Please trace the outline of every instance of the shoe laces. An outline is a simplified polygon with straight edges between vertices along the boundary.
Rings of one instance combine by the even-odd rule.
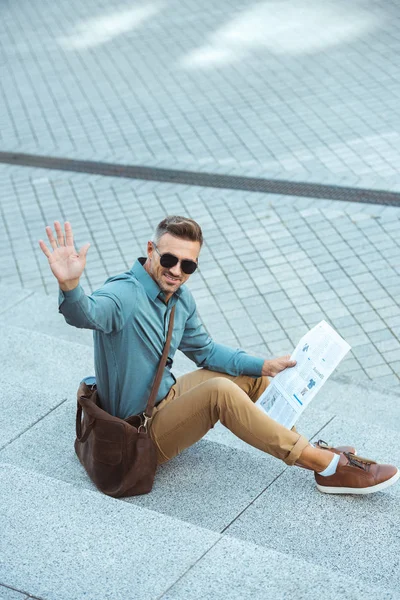
[[[376,462],[372,460],[355,455],[349,452],[344,452],[344,454],[348,460],[349,461],[349,465],[352,466],[357,467],[363,470],[368,472],[369,471],[372,464],[376,464]]]
[[[328,449],[332,446],[323,440],[319,439],[316,443],[318,447]]]

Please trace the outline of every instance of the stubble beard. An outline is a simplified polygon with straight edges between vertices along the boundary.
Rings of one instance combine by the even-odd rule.
[[[165,281],[164,277],[166,274],[170,274],[166,271],[162,273],[161,274],[157,283],[162,291],[167,294],[175,293],[179,288],[182,284],[182,283],[181,279],[176,280],[175,284],[171,282],[169,286]]]

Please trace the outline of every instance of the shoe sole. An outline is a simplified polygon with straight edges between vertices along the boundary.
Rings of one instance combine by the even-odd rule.
[[[322,493],[335,494],[353,494],[364,495],[373,493],[384,490],[394,484],[400,477],[400,471],[397,469],[397,473],[387,480],[379,484],[365,488],[353,488],[337,487],[323,486],[316,484],[317,489]]]
[[[394,484],[400,478],[400,472],[397,468],[397,473],[394,474],[393,477],[375,485],[365,488],[345,488],[343,487],[339,488],[328,486],[319,485],[318,482],[316,485],[318,490],[324,494],[373,494],[376,492],[380,492],[384,490]]]

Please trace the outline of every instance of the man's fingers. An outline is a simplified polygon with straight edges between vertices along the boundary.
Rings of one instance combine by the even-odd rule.
[[[65,230],[66,242],[66,246],[74,246],[73,238],[73,234],[71,225],[69,222],[65,222],[64,226]]]
[[[47,247],[43,240],[39,240],[39,245],[41,249],[48,259],[49,258],[51,257],[51,253],[49,249]]]
[[[90,243],[88,243],[81,247],[81,249],[79,251],[79,256],[85,258],[86,258],[87,253],[90,246]]]
[[[290,355],[289,354],[282,357],[282,358],[285,362],[286,363],[285,368],[288,367],[292,367],[296,365],[296,361],[292,360],[291,359]]]
[[[64,237],[63,231],[61,225],[59,221],[55,221],[54,224],[55,230],[56,230],[58,245],[61,246],[65,246]]]
[[[57,243],[53,235],[53,234],[52,230],[50,226],[48,226],[45,228],[47,236],[49,240],[50,244],[54,251],[57,247]]]
[[[290,355],[286,355],[270,360],[266,360],[263,367],[263,374],[269,376],[274,377],[279,373],[287,368],[294,367],[297,363],[296,361],[291,359]]]

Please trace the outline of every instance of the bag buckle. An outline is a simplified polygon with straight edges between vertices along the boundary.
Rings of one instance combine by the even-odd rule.
[[[142,415],[143,423],[139,426],[138,431],[138,432],[142,432],[142,431],[146,433],[147,431],[147,424],[150,419],[144,412]]]

